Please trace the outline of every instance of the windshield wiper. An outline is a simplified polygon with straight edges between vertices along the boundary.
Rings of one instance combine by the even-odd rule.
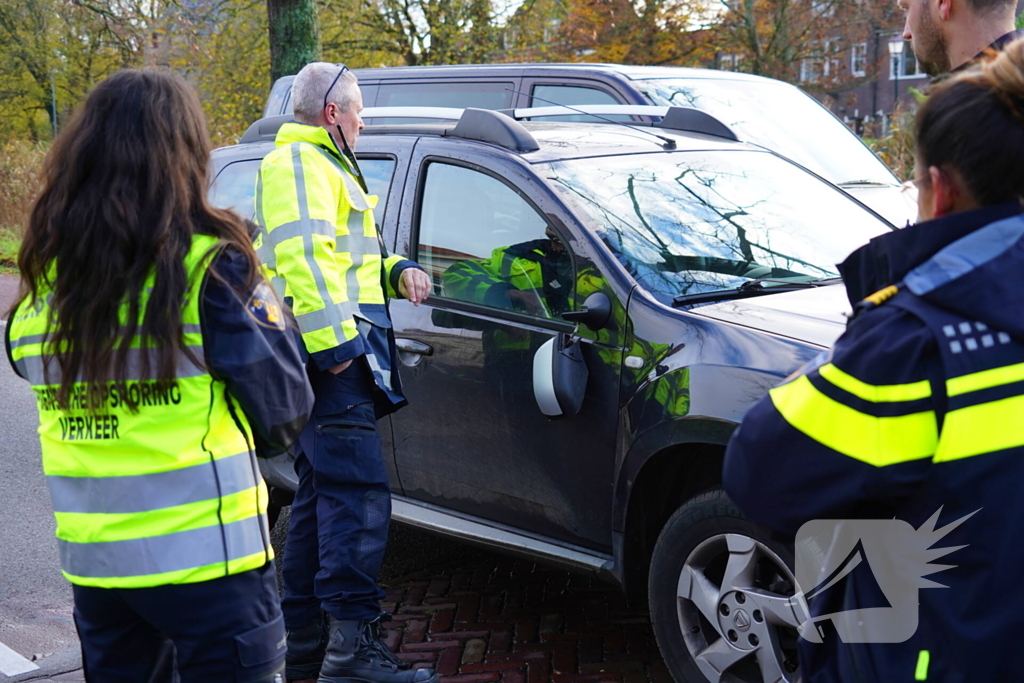
[[[845,181],[837,184],[840,187],[885,187],[892,186],[895,184],[869,179],[862,179],[860,180],[855,180]]]
[[[735,288],[680,295],[673,298],[673,306],[677,307],[689,305],[734,299],[740,299],[769,294],[787,292],[819,287],[842,282],[840,276],[815,280],[803,281],[795,281],[772,278],[760,278],[745,282]],[[766,288],[764,283],[780,283]]]

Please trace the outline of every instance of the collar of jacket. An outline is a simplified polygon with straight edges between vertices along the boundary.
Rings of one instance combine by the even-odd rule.
[[[936,76],[929,81],[929,86],[935,85],[960,72],[969,68],[974,65],[987,54],[990,50],[1001,51],[1009,43],[1019,38],[1024,37],[1024,29],[1017,29],[999,37],[972,59],[949,71]]]
[[[320,148],[338,162],[347,171],[351,173],[348,163],[343,154],[339,151],[335,142],[326,129],[320,126],[305,124],[293,121],[282,124],[275,138],[275,146],[280,147],[298,142],[302,142],[314,145]]]
[[[850,302],[854,305],[869,295],[902,280],[910,271],[925,262],[945,247],[980,228],[1000,220],[1022,213],[1021,203],[1016,202],[1002,204],[958,213],[920,223],[876,237],[867,244],[853,252],[838,268],[844,280]]]

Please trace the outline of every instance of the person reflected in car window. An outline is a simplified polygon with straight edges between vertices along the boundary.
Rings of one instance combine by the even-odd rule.
[[[517,311],[544,318],[555,318],[568,309],[569,299],[573,289],[573,268],[571,256],[553,229],[547,228],[544,238],[495,249],[489,259],[469,259],[453,264],[442,274],[442,290],[445,296],[498,308]]]

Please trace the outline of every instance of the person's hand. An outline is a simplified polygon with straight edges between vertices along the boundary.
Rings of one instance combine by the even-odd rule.
[[[513,289],[508,292],[510,300],[514,303],[520,304],[524,310],[531,314],[541,317],[547,317],[547,312],[539,296],[535,291],[517,290]]]
[[[418,306],[430,295],[432,288],[432,283],[430,278],[422,269],[410,267],[404,270],[400,276],[399,285],[399,293],[406,299]]]
[[[354,362],[350,360],[328,369],[329,372],[336,375],[344,371]]]

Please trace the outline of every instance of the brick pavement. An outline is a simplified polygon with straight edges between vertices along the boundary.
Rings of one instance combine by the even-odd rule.
[[[423,666],[436,666],[445,683],[543,683],[608,682],[635,683],[672,683],[659,654],[646,609],[629,604],[619,589],[585,575],[565,572],[525,561],[487,555],[468,563],[454,563],[416,572],[388,582],[385,608],[394,613],[393,621],[387,623],[387,641],[401,659]]]

